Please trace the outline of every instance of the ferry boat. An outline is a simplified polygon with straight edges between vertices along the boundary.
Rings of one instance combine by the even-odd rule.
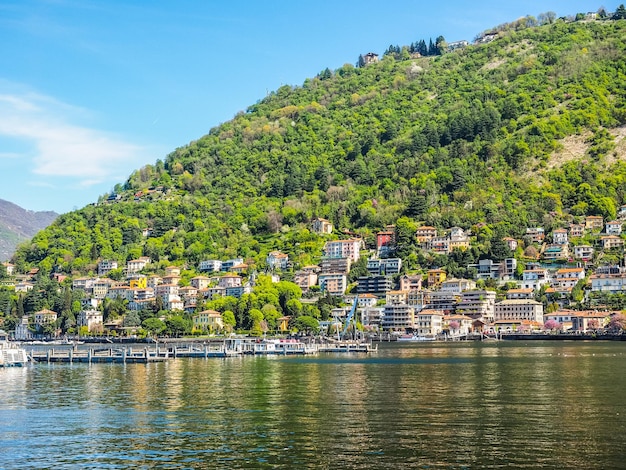
[[[0,329],[0,367],[8,367],[23,366],[27,364],[28,360],[28,355],[24,349],[8,341],[8,334]]]

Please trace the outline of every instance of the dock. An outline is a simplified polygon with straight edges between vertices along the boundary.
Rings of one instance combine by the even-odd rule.
[[[161,362],[169,359],[169,352],[157,350],[153,351],[146,348],[141,349],[125,348],[88,349],[84,350],[50,348],[45,351],[36,351],[32,350],[29,355],[30,359],[34,362],[63,363],[142,363]]]
[[[322,343],[305,343],[297,340],[273,339],[229,338],[221,342],[205,343],[191,342],[184,344],[161,343],[150,347],[113,346],[109,345],[99,348],[92,345],[81,347],[69,347],[33,348],[28,351],[28,356],[32,362],[49,363],[144,363],[160,362],[178,358],[220,358],[239,357],[247,355],[267,356],[272,355],[308,355],[322,353],[368,353],[377,351],[377,346],[369,343],[354,341],[346,341]]]

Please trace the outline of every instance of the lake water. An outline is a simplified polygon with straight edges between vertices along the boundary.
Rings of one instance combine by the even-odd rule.
[[[370,355],[323,355],[300,357],[251,357],[220,359],[172,359],[164,363],[140,364],[35,364],[24,368],[0,369],[0,469],[147,468],[268,468],[377,469],[414,468],[435,469],[514,468],[612,469],[626,466],[626,343],[604,342],[500,342],[494,343],[381,344],[378,352]]]

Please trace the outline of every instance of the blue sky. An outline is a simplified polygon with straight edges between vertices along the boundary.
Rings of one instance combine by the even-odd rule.
[[[239,0],[153,0],[149,1],[87,0],[0,0],[0,197],[31,210],[69,211],[90,203],[126,179],[133,170],[164,157],[174,149],[196,139],[283,84],[299,85],[325,68],[337,69],[346,63],[355,63],[360,53],[384,51],[390,43],[402,45],[443,35],[448,42],[472,38],[490,27],[525,16],[553,10],[559,16],[597,10],[602,6],[612,12],[620,2],[593,3],[574,0],[516,0],[432,1],[399,0],[392,2],[368,0],[265,1]]]

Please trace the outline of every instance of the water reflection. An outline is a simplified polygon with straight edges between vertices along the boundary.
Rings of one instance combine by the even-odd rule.
[[[509,468],[616,468],[621,466],[621,438],[626,430],[626,406],[619,400],[624,386],[622,344],[580,343],[526,343],[482,343],[382,345],[378,353],[370,356],[260,357],[217,359],[178,359],[159,364],[41,364],[21,369],[0,370],[0,468],[156,468],[272,468],[276,467],[355,468]]]

